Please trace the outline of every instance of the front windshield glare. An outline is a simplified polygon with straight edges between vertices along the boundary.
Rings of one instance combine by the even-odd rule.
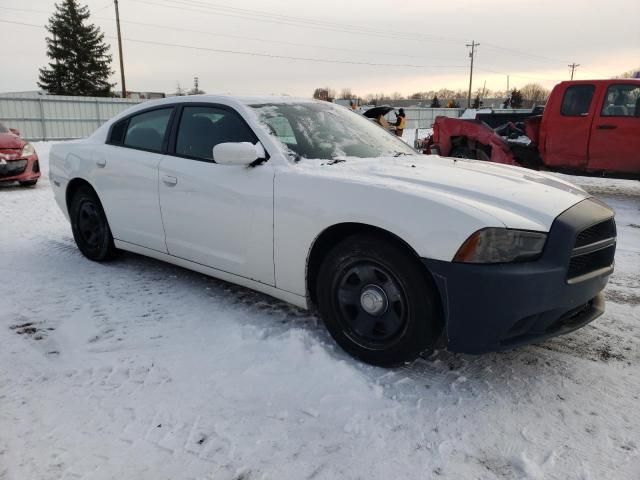
[[[294,158],[319,159],[329,160],[338,158],[353,157],[367,158],[374,157],[406,155],[413,155],[417,153],[400,139],[390,134],[368,119],[345,108],[325,102],[266,104],[252,105],[262,124],[269,132],[285,145],[289,154]]]

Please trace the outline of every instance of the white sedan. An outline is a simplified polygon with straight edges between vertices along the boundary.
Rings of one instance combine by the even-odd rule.
[[[69,220],[80,252],[93,261],[107,261],[120,249],[142,254],[257,290],[304,308],[316,307],[333,337],[347,352],[364,361],[386,367],[411,360],[443,339],[450,350],[474,353],[510,348],[574,330],[600,316],[604,307],[602,291],[613,269],[616,235],[613,211],[580,189],[555,177],[523,169],[482,162],[420,155],[403,142],[350,110],[327,102],[270,97],[260,98],[200,96],[173,98],[139,104],[106,123],[87,139],[57,144],[51,150],[50,176],[57,202]]]

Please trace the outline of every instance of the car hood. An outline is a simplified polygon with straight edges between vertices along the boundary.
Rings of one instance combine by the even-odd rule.
[[[21,149],[26,142],[21,138],[17,136],[12,133],[0,133],[0,149]]]
[[[335,176],[342,180],[363,183],[368,183],[381,187],[399,190],[438,202],[471,210],[479,210],[497,220],[507,227],[543,231],[548,231],[556,217],[570,207],[590,196],[587,192],[572,184],[551,175],[517,167],[480,161],[448,158],[431,155],[417,155],[392,158],[348,159],[340,163],[326,161],[302,160],[299,165],[318,174]]]

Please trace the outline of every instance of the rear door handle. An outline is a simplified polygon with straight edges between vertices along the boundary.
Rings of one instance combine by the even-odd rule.
[[[166,185],[171,186],[175,186],[178,182],[177,178],[172,176],[167,175],[163,175],[162,178],[163,181]]]
[[[604,130],[610,130],[618,128],[614,125],[609,125],[605,124],[603,125],[599,125],[595,128],[599,129]]]
[[[106,166],[106,162],[107,163],[105,158],[101,158],[96,160],[96,164],[99,168],[103,168]]]

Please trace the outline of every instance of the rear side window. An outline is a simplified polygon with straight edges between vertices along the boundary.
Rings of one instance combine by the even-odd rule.
[[[176,140],[176,154],[200,160],[213,161],[213,147],[221,143],[232,142],[236,143],[247,142],[255,144],[258,140],[254,133],[237,112],[216,107],[198,106],[188,106],[183,109]]]
[[[575,85],[567,88],[564,95],[562,103],[561,112],[562,116],[583,116],[589,113],[590,106],[592,101],[595,89],[595,85]]]
[[[160,152],[162,149],[163,142],[173,108],[165,108],[151,111],[139,114],[129,118],[126,130],[122,144],[127,147],[141,149],[156,152]]]
[[[640,117],[640,86],[625,84],[613,85],[608,87],[605,99],[601,112],[601,116],[636,117]]]
[[[111,128],[111,132],[108,143],[116,145],[122,145],[126,131],[127,124],[129,119],[128,118],[117,123]]]

